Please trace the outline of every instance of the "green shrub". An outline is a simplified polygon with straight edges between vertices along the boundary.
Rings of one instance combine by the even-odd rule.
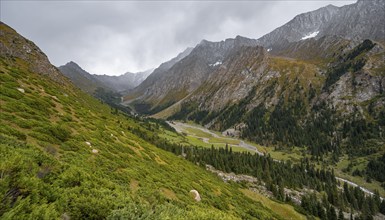
[[[1,128],[0,126],[0,133],[6,134],[7,135],[16,137],[17,139],[25,141],[27,137],[24,133],[17,130],[16,129],[9,126],[5,124],[2,124]]]
[[[63,143],[60,148],[65,151],[78,151],[79,149],[78,144],[74,143],[71,141],[69,142]]]
[[[63,125],[55,125],[50,128],[50,130],[51,134],[56,138],[59,140],[64,142],[68,140],[71,135],[71,129]]]
[[[38,140],[50,143],[56,143],[57,141],[52,136],[42,133],[33,131],[28,134],[28,135]]]
[[[22,93],[15,88],[11,88],[4,86],[2,86],[0,90],[0,94],[3,96],[9,97],[15,99],[19,99],[23,97],[23,93]]]
[[[39,135],[38,140],[41,137],[51,136],[46,141],[53,143],[55,143],[58,141],[54,141],[55,139],[61,141],[59,142],[64,142],[68,140],[70,138],[71,134],[71,130],[67,126],[61,125],[47,125],[40,127],[39,127],[32,130],[41,134],[43,135]],[[46,139],[48,138],[43,138]]]

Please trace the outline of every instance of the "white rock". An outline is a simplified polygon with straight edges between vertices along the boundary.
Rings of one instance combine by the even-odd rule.
[[[97,154],[99,151],[96,149],[92,149],[92,153]]]
[[[25,90],[21,88],[17,88],[17,90],[23,93],[25,93]]]
[[[222,61],[217,61],[217,62],[213,64],[209,64],[209,66],[217,66],[222,64]]]
[[[85,143],[89,146],[91,146],[91,143],[87,141]]]
[[[201,201],[201,198],[199,192],[197,190],[193,189],[194,190],[190,190],[190,193],[194,194],[194,198],[197,202]]]

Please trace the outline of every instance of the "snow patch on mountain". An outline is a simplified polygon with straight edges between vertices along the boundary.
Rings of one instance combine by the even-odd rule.
[[[307,35],[301,38],[301,40],[303,40],[316,37],[318,35],[319,31],[314,31],[316,32],[310,33]]]
[[[222,61],[217,61],[217,62],[213,64],[209,64],[209,66],[214,66],[212,67],[217,66],[222,64]]]

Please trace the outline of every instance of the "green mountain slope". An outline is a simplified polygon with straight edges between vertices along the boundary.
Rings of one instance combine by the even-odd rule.
[[[140,130],[147,133],[152,131],[145,123],[126,116],[114,110],[76,88],[53,67],[33,43],[24,39],[5,24],[1,23],[0,54],[0,81],[1,85],[0,96],[0,196],[0,215],[2,219],[101,219],[105,218],[118,219],[218,219],[284,219],[259,202],[247,197],[238,189],[238,185],[225,183],[215,175],[181,158],[160,149],[130,132],[134,130]],[[202,199],[199,203],[188,193],[193,189],[198,190]],[[30,50],[23,49],[27,44]]]

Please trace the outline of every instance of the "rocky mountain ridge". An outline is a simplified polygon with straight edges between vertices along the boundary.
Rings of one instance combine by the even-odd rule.
[[[385,29],[383,25],[385,22],[384,10],[385,12],[385,3],[380,0],[375,0],[365,1],[361,0],[356,3],[339,7],[331,5],[326,6],[314,11],[309,12],[298,15],[289,22],[267,34],[257,40],[265,47],[274,49],[282,47],[289,43],[303,40],[310,36],[314,37],[318,39],[324,36],[336,35],[343,38],[351,40],[356,39],[367,39],[367,38],[379,41],[385,41]]]
[[[219,67],[233,51],[245,46],[258,46],[258,41],[238,36],[234,39],[229,39],[219,42],[211,42],[204,40],[200,43],[178,62],[177,62],[167,70],[160,70],[156,69],[145,81],[132,91],[133,92],[126,97],[126,102],[132,102],[139,99],[142,100],[135,104],[142,109],[147,108],[149,104],[150,106],[159,105],[158,109],[162,109],[182,99],[199,87],[207,78],[209,74]],[[141,101],[146,102],[145,106],[141,106]]]
[[[265,47],[270,54],[279,56],[306,59],[321,59],[330,58],[332,54],[327,51],[335,51],[336,44],[342,44],[339,39],[346,39],[345,45],[349,42],[350,46],[341,48],[350,49],[368,36],[372,39],[382,42],[384,39],[384,29],[382,23],[385,23],[383,11],[384,2],[376,0],[374,1],[360,1],[354,4],[338,7],[330,5],[311,12],[300,14],[286,24],[276,29],[270,33],[256,40],[246,38],[239,36],[233,39],[229,39],[219,42],[211,42],[204,40],[196,46],[186,58],[175,63],[162,71],[156,71],[146,80],[125,97],[125,102],[128,103],[135,101],[136,105],[140,106],[141,111],[150,112],[154,113],[167,107],[183,99],[192,92],[193,92],[207,80],[210,74],[216,70],[228,57],[232,49],[242,46],[256,46],[261,45]],[[322,44],[323,49],[318,51],[313,43]],[[323,39],[323,41],[315,41],[319,39]],[[313,52],[308,50],[314,48]]]

